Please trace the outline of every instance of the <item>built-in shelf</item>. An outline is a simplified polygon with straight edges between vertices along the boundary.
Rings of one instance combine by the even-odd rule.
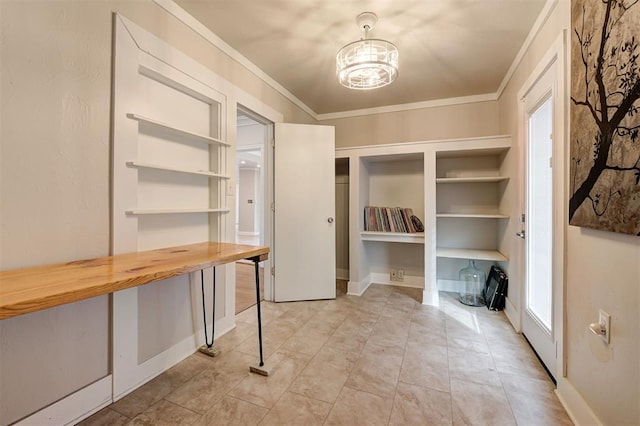
[[[226,179],[230,179],[230,177],[208,171],[202,170],[189,170],[159,165],[147,163],[131,161],[126,163],[129,167],[160,170],[174,172],[186,174],[206,176],[212,178]]]
[[[161,122],[138,115],[139,114],[128,113],[127,117],[134,120],[168,131],[181,137],[213,145],[230,146],[230,144],[221,140],[208,136],[191,132],[183,129],[177,128]]]
[[[436,178],[436,183],[440,184],[449,183],[494,183],[509,180],[509,177],[503,176],[491,176],[489,177],[462,177],[440,178]]]
[[[405,233],[383,232],[362,231],[360,234],[363,241],[395,242],[402,243],[424,244],[424,233]]]
[[[475,214],[453,213],[437,213],[436,216],[438,218],[467,218],[490,219],[508,219],[509,217],[508,215],[498,214]]]
[[[477,260],[500,261],[508,261],[508,258],[498,251],[494,250],[463,249],[451,248],[436,248],[436,256],[442,258],[449,258],[472,259]]]
[[[217,209],[197,208],[192,209],[141,209],[129,210],[125,212],[128,215],[144,215],[167,214],[172,214],[195,213],[226,213],[230,211],[229,209]]]

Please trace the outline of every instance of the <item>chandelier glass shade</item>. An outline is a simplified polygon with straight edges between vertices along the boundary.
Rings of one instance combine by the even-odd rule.
[[[398,49],[394,44],[384,40],[367,38],[368,34],[377,19],[373,13],[366,12],[358,16],[358,24],[364,32],[364,38],[346,45],[339,50],[336,56],[336,71],[340,84],[350,89],[367,90],[383,87],[390,84],[396,80],[398,73]],[[370,20],[361,22],[364,15]]]

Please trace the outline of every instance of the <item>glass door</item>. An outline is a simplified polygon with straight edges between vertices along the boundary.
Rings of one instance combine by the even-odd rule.
[[[554,255],[553,196],[554,192],[552,164],[553,160],[554,104],[554,85],[556,69],[555,63],[545,71],[524,98],[526,123],[525,130],[525,212],[523,216],[524,229],[518,234],[525,239],[525,284],[523,326],[523,332],[551,375],[555,377],[556,363],[556,343],[553,314],[554,310],[553,253]]]

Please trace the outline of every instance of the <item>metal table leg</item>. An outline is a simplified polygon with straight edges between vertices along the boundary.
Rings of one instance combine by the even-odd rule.
[[[203,317],[205,340],[205,345],[201,346],[198,350],[203,353],[209,356],[214,357],[220,354],[219,350],[214,348],[215,318],[216,290],[216,271],[214,266],[213,269],[213,293],[212,297],[213,301],[212,306],[212,319],[211,342],[209,343],[207,328],[206,313],[205,299],[204,280],[204,274],[202,269],[201,272],[201,281],[202,299]]]
[[[259,258],[252,258],[255,266],[256,299],[257,303],[258,336],[259,340],[259,354],[260,358],[259,365],[250,367],[250,371],[264,376],[269,376],[272,371],[264,367],[263,350],[262,330],[261,313],[260,287],[259,272]]]

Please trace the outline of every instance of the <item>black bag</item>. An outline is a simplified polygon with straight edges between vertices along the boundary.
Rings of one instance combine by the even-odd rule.
[[[496,311],[503,310],[505,305],[505,298],[507,294],[508,281],[508,277],[499,267],[495,265],[491,267],[485,286],[483,293],[484,298],[487,308],[490,310]]]

